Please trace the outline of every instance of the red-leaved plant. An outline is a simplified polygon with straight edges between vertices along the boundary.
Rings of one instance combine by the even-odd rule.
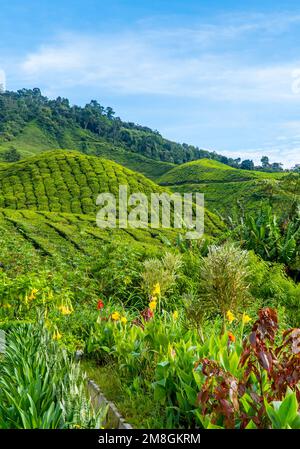
[[[295,391],[299,403],[300,399],[299,381],[300,377],[300,329],[290,329],[283,333],[281,344],[276,344],[276,338],[278,330],[278,320],[276,311],[270,308],[260,309],[258,320],[254,323],[249,339],[245,339],[239,365],[243,370],[241,378],[237,378],[214,361],[206,358],[198,361],[197,366],[201,365],[202,372],[206,378],[204,385],[198,395],[198,400],[202,416],[209,416],[210,424],[228,428],[244,428],[250,425],[260,428],[268,427],[269,421],[264,404],[283,400],[288,389]]]

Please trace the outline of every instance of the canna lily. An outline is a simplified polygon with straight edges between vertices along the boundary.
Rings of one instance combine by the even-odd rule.
[[[53,338],[52,336],[53,340],[57,340],[57,341],[61,339],[62,337],[63,336],[59,333],[58,329],[55,333],[54,331]]]
[[[250,316],[244,313],[243,314],[242,319],[242,323],[245,324],[249,323],[252,319],[251,318]]]
[[[160,295],[161,294],[161,290],[159,282],[158,284],[157,282],[154,286],[152,293],[152,296]]]
[[[120,318],[120,313],[116,311],[117,312],[113,312],[111,316],[112,320],[117,321],[119,321],[121,317]]]
[[[127,322],[127,318],[125,316],[121,317],[121,320],[120,320],[123,325],[124,323],[124,326]]]
[[[97,304],[97,309],[100,310],[103,308],[104,308],[104,304],[102,300],[99,300]]]
[[[233,313],[229,310],[226,312],[226,316],[230,324],[236,319]]]
[[[149,308],[152,312],[156,309],[157,303],[155,300],[152,300],[149,304]]]
[[[172,315],[174,320],[177,320],[179,315],[177,310],[175,310]]]
[[[230,342],[235,342],[236,340],[236,339],[233,333],[232,332],[228,332],[228,338]]]
[[[28,300],[31,301],[35,299],[36,297],[36,293],[37,295],[38,290],[34,288],[33,290],[32,288],[32,290],[29,296],[28,295]]]
[[[68,306],[61,305],[60,307],[59,305],[59,309],[63,315],[69,315],[73,312],[72,311]]]

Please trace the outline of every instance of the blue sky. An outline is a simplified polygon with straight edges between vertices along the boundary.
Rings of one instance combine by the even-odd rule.
[[[298,1],[249,1],[159,0],[145,1],[123,0],[54,0],[50,1],[32,0],[11,0],[1,3],[0,28],[0,68],[6,72],[7,89],[14,90],[24,87],[40,87],[49,98],[61,95],[69,98],[72,103],[84,104],[93,98],[106,106],[111,105],[121,118],[158,129],[164,136],[177,141],[190,143],[236,157],[259,159],[261,155],[267,155],[274,161],[283,161],[286,167],[300,162],[300,120],[299,116],[300,98],[300,6]]]

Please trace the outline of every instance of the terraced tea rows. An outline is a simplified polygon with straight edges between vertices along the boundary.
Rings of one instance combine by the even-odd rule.
[[[237,211],[239,215],[243,211],[251,211],[255,210],[263,204],[272,204],[275,211],[281,212],[284,204],[288,208],[293,201],[293,198],[281,181],[285,179],[286,173],[268,173],[236,169],[216,161],[204,159],[202,160],[184,164],[173,169],[161,177],[159,181],[161,186],[167,186],[173,191],[181,193],[190,192],[202,192],[205,196],[205,205],[211,212],[220,214],[225,217],[234,215]]]
[[[160,192],[164,190],[142,175],[131,171],[111,161],[83,155],[75,152],[56,151],[47,153],[13,164],[0,168],[0,207],[14,209],[30,209],[44,211],[51,211],[82,214],[96,213],[96,199],[98,194],[102,192],[110,192],[118,195],[119,185],[127,185],[129,193],[142,192],[148,195],[153,192]]]
[[[20,162],[9,164],[1,164],[0,169],[0,208],[16,210],[36,210],[42,212],[59,212],[63,213],[92,215],[94,220],[97,212],[96,199],[100,192],[109,192],[118,197],[119,185],[127,185],[129,194],[141,192],[150,197],[151,193],[160,193],[167,192],[167,188],[161,187],[142,175],[127,169],[111,161],[91,156],[87,156],[77,152],[69,152],[62,150],[57,150],[29,158]],[[206,234],[215,234],[223,225],[217,217],[208,212],[206,216]]]
[[[148,245],[161,246],[168,241],[173,242],[176,237],[175,231],[163,231],[150,229],[123,229],[104,230],[97,227],[93,216],[45,212],[37,212],[26,210],[21,210],[15,211],[7,209],[0,209],[0,215],[1,241],[11,240],[12,244],[18,242],[24,244],[29,243],[32,248],[41,256],[51,256],[56,257],[60,255],[64,257],[68,257],[76,253],[91,255],[100,250],[102,245],[106,242],[114,241],[131,242],[143,247]]]

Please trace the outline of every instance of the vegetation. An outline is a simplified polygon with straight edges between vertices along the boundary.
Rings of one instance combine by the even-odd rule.
[[[70,359],[65,351],[59,347],[46,330],[39,326],[29,325],[25,326],[19,326],[9,332],[6,350],[0,368],[0,428],[8,429],[13,428],[32,429],[41,428],[45,429],[70,428],[98,428],[102,425],[105,411],[101,410],[96,415],[89,405],[84,386],[84,379],[78,365]]]
[[[105,410],[95,413],[85,392],[85,371],[97,381],[107,396],[115,402],[127,420],[137,427],[164,428],[300,428],[299,408],[300,324],[299,243],[299,173],[286,173],[264,158],[258,172],[250,161],[232,160],[184,144],[180,145],[163,139],[158,132],[116,118],[111,108],[104,108],[95,101],[84,107],[70,106],[66,99],[48,100],[35,89],[0,94],[0,148],[3,161],[0,165],[0,330],[6,332],[6,351],[0,355],[0,428],[100,428],[105,422]],[[197,241],[186,240],[184,234],[175,229],[108,229],[100,229],[96,224],[96,198],[101,191],[118,195],[119,185],[127,185],[129,193],[142,192],[149,198],[152,193],[172,192],[205,192],[205,235]],[[74,364],[74,351],[81,351],[84,359],[82,365]]]
[[[86,153],[95,154],[99,145],[108,144],[111,150],[116,146],[154,160],[172,163],[182,163],[190,160],[208,157],[228,163],[235,163],[232,159],[186,144],[180,144],[164,139],[157,131],[129,122],[123,122],[119,117],[115,117],[115,113],[111,107],[104,107],[94,100],[84,107],[71,106],[67,99],[59,97],[51,101],[41,94],[40,90],[36,88],[31,90],[23,89],[16,92],[6,92],[0,94],[0,131],[2,135],[2,141],[5,149],[7,143],[21,142],[28,137],[29,129],[36,128],[34,134],[40,140],[44,136],[44,147],[46,140],[48,150],[52,148],[60,148],[77,149]],[[27,153],[32,143],[29,139]]]
[[[215,161],[205,159],[188,163],[177,166],[166,173],[158,180],[161,185],[167,186],[174,191],[182,193],[187,192],[199,192],[204,193],[206,206],[210,211],[218,214],[225,220],[229,217],[236,219],[241,217],[244,213],[260,209],[265,205],[269,205],[277,212],[281,214],[295,206],[299,200],[299,174],[295,173],[273,173],[258,171],[250,171],[233,168]]]

